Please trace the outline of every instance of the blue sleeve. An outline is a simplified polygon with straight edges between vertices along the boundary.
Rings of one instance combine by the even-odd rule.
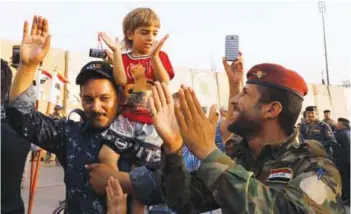
[[[163,201],[162,192],[159,185],[158,184],[157,179],[159,171],[157,170],[152,171],[147,168],[144,166],[140,167],[138,167],[133,169],[129,174],[130,178],[133,188],[134,191],[137,195],[137,199],[141,201],[143,204],[148,205],[154,205],[161,204],[165,203]]]
[[[220,131],[220,123],[218,123],[216,127],[216,132],[215,141],[217,148],[221,150],[222,151],[224,151],[225,147]]]
[[[30,87],[20,95],[9,105],[7,110],[7,114],[9,118],[9,123],[12,127],[17,132],[34,144],[50,152],[55,153],[59,153],[63,151],[64,143],[64,130],[66,122],[65,120],[52,119],[35,110],[34,104],[35,102],[35,95],[34,88]]]
[[[305,125],[303,124],[301,124],[299,130],[299,139],[300,143],[303,143],[306,139],[305,135],[304,137]]]
[[[325,124],[322,124],[323,140],[323,142],[320,142],[324,145],[333,145],[331,144],[336,143],[336,140],[331,128],[330,127],[329,125],[324,123]]]
[[[342,148],[348,151],[350,151],[350,132],[346,130],[341,130],[343,131],[338,131],[335,133],[335,137],[338,143],[340,144]]]

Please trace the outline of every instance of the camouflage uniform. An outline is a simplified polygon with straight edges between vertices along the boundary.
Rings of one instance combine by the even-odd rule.
[[[328,158],[321,144],[313,140],[301,144],[296,141],[296,133],[293,133],[285,143],[264,146],[260,156],[255,160],[252,156],[246,140],[235,142],[231,140],[226,143],[226,155],[217,149],[204,160],[198,170],[191,173],[187,171],[180,153],[165,156],[164,164],[158,176],[165,202],[177,213],[199,213],[220,207],[223,214],[262,213],[280,213],[284,214],[305,213],[346,213],[340,202],[341,192],[340,175],[332,161]],[[319,181],[318,172],[322,173]]]
[[[318,120],[314,122],[316,123],[311,123],[301,124],[300,129],[300,137],[299,135],[300,142],[304,142],[306,140],[315,140],[321,142],[330,157],[332,157],[332,145],[336,144],[336,140],[334,135],[329,125],[324,122]]]

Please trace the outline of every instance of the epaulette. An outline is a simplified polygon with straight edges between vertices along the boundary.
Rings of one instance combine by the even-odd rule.
[[[323,146],[319,141],[310,139],[300,144],[299,150],[300,149],[306,150],[306,151],[310,157],[318,157],[316,156],[328,157],[328,156]]]

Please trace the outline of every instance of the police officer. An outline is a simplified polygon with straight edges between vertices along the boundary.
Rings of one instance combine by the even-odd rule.
[[[331,157],[333,157],[332,152],[332,145],[336,143],[335,137],[329,125],[317,119],[316,114],[316,107],[314,106],[308,106],[305,110],[307,113],[308,122],[304,124],[301,124],[300,129],[300,142],[303,142],[307,140],[314,140],[318,141],[322,144],[329,155]]]
[[[328,124],[331,128],[333,132],[335,132],[337,127],[337,123],[332,119],[331,118],[331,111],[327,109],[328,110],[324,110],[324,119],[322,121]]]

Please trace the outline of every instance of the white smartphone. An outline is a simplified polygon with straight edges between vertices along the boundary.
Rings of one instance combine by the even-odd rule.
[[[238,58],[239,52],[239,36],[237,35],[227,35],[225,41],[225,57],[227,61],[234,61]]]

